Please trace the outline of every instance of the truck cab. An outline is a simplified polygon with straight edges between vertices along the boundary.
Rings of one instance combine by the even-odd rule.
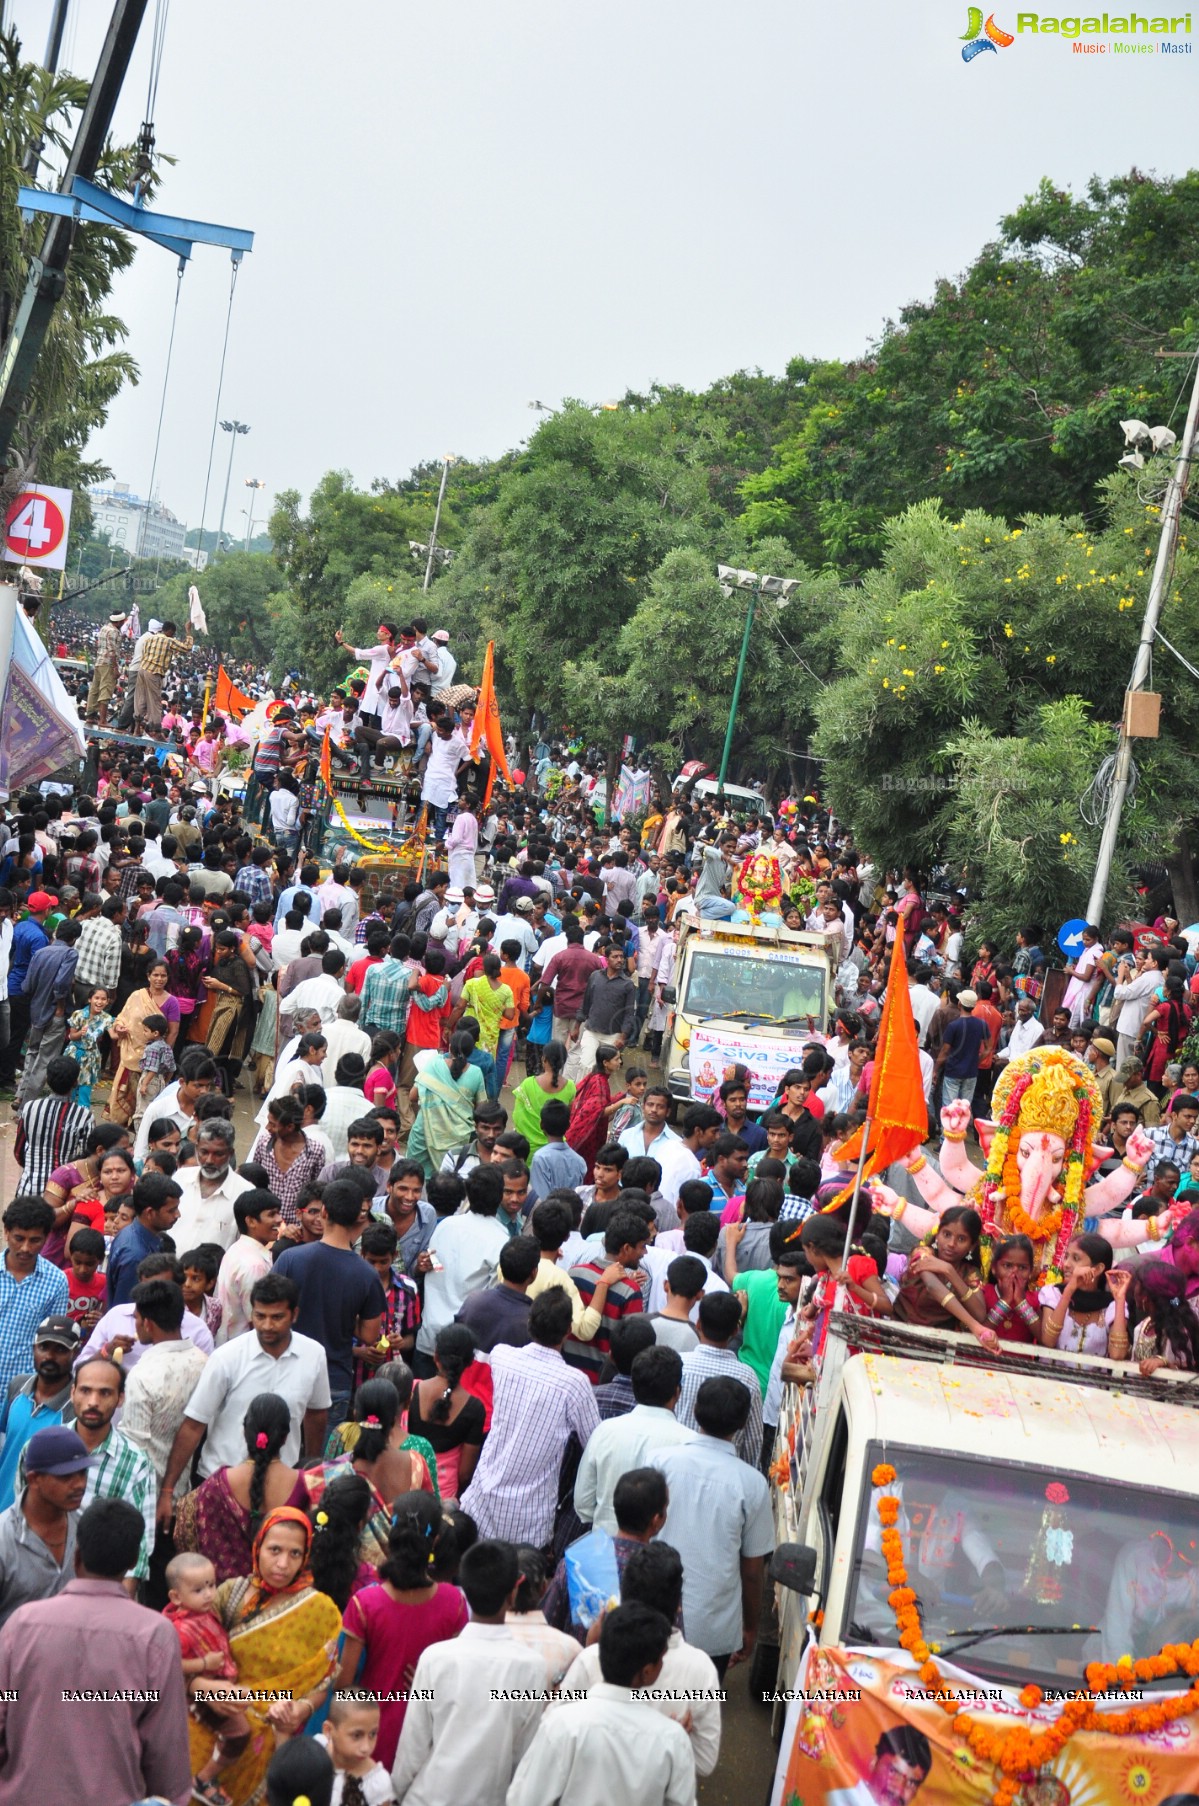
[[[940,1659],[1002,1688],[1036,1683],[1048,1693],[1085,1687],[1087,1663],[1145,1656],[1199,1635],[1199,1423],[1192,1375],[1161,1371],[1147,1379],[1123,1363],[1010,1344],[995,1357],[964,1335],[838,1315],[833,1318],[818,1384],[785,1389],[772,1479],[778,1548],[773,1566],[778,1630],[777,1701],[795,1688],[808,1643],[868,1653],[897,1645],[872,1474],[880,1462],[894,1469],[905,1564],[920,1602],[923,1634]],[[771,1685],[768,1635],[757,1678]]]
[[[710,1098],[723,1077],[723,1066],[733,1057],[750,1068],[754,1081],[750,1108],[761,1109],[774,1094],[783,1071],[801,1063],[801,1042],[824,1033],[829,1008],[832,974],[826,941],[821,936],[770,925],[702,917],[685,923],[680,936],[673,984],[665,999],[674,1006],[664,1050],[664,1069],[671,1096],[681,1104]]]

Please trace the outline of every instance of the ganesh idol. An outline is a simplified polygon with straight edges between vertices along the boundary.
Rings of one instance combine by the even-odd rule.
[[[886,1186],[871,1187],[878,1205],[918,1235],[935,1228],[944,1209],[965,1202],[979,1210],[989,1243],[1020,1233],[1032,1241],[1038,1271],[1058,1269],[1070,1239],[1085,1230],[1098,1230],[1113,1246],[1125,1248],[1158,1239],[1187,1212],[1187,1204],[1174,1204],[1159,1217],[1133,1221],[1113,1215],[1135,1189],[1154,1148],[1139,1128],[1130,1136],[1121,1166],[1100,1180],[1088,1182],[1108,1150],[1095,1145],[1094,1136],[1102,1116],[1101,1093],[1088,1066],[1065,1049],[1036,1048],[1010,1062],[993,1089],[993,1120],[976,1120],[976,1130],[988,1163],[983,1173],[969,1161],[964,1144],[970,1117],[969,1105],[959,1099],[941,1112],[940,1177],[918,1152],[904,1161],[929,1209],[903,1202]]]

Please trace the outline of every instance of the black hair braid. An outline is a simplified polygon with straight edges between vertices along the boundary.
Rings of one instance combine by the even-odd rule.
[[[243,1431],[248,1455],[253,1463],[249,1493],[249,1508],[252,1526],[256,1529],[264,1514],[266,1476],[271,1463],[278,1458],[290,1432],[291,1424],[290,1408],[285,1400],[274,1393],[258,1394],[250,1403],[243,1420]]]

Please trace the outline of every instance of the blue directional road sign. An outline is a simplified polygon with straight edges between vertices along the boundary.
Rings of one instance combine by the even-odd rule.
[[[1064,955],[1070,959],[1076,958],[1083,950],[1082,934],[1087,924],[1084,918],[1070,920],[1064,923],[1057,933],[1057,944]]]

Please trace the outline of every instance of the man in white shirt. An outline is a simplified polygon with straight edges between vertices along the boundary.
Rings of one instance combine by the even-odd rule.
[[[1035,1018],[1035,1004],[1028,998],[1020,997],[1016,1006],[1016,1019],[1006,1044],[995,1053],[994,1058],[996,1064],[1010,1060],[1026,1053],[1041,1042],[1044,1033],[1043,1024]]]
[[[515,941],[522,947],[519,963],[523,970],[529,971],[538,950],[537,935],[532,926],[533,899],[522,896],[515,900],[512,913],[507,913],[494,917],[495,927],[490,944],[490,950],[498,952],[506,941]]]
[[[694,1806],[697,1764],[684,1726],[643,1699],[647,1690],[664,1688],[663,1674],[670,1643],[671,1623],[662,1613],[633,1601],[605,1614],[598,1649],[600,1680],[592,1683],[585,1699],[567,1701],[546,1714],[507,1794],[507,1806],[612,1806]]]
[[[340,630],[335,633],[336,642],[354,657],[369,664],[369,674],[360,707],[362,715],[372,717],[368,725],[378,727],[382,704],[380,692],[381,685],[385,684],[395,651],[394,628],[389,624],[381,623],[378,628],[377,644],[364,648],[356,648],[347,644]]]
[[[504,1177],[494,1164],[476,1165],[466,1177],[467,1211],[439,1221],[425,1250],[417,1257],[416,1269],[426,1276],[422,1319],[417,1334],[417,1350],[431,1357],[438,1332],[453,1320],[468,1294],[485,1288],[492,1283],[501,1250],[509,1240],[508,1227],[496,1219],[504,1196]]]
[[[346,956],[340,948],[332,946],[321,956],[321,974],[302,980],[286,997],[286,1014],[294,1018],[298,1013],[317,1012],[323,1023],[330,1023],[336,1018],[341,1000],[345,993],[342,977],[346,964]]]
[[[453,683],[457,668],[457,660],[449,650],[449,631],[442,629],[432,633],[431,640],[437,665],[437,673],[433,680],[435,692],[449,688]]]
[[[453,714],[448,710],[436,720],[426,751],[421,793],[421,802],[428,806],[431,817],[430,828],[431,838],[436,841],[444,841],[447,814],[457,796],[457,773],[461,765],[470,758],[469,744],[455,724]]]
[[[198,1469],[203,1477],[248,1458],[242,1425],[248,1405],[260,1393],[273,1392],[286,1399],[291,1411],[291,1429],[279,1453],[283,1463],[298,1467],[301,1453],[314,1458],[322,1453],[331,1399],[325,1350],[319,1342],[295,1332],[292,1326],[298,1309],[299,1289],[285,1274],[271,1272],[255,1283],[250,1294],[251,1330],[224,1343],[211,1357],[187,1403],[186,1411],[174,1440],[159,1500],[160,1523],[168,1521],[170,1496],[207,1431]]]
[[[713,1661],[705,1652],[685,1641],[681,1631],[672,1628],[662,1668],[653,1689],[653,1707],[664,1716],[682,1725],[689,1735],[697,1776],[704,1777],[713,1772],[719,1756],[721,1735],[720,1681]],[[620,1580],[621,1605],[638,1604],[661,1614],[669,1625],[677,1624],[681,1608],[684,1569],[678,1551],[665,1542],[653,1541],[629,1551]],[[602,1680],[599,1644],[588,1644],[575,1659],[561,1682],[563,1702],[580,1693],[589,1692]],[[562,1709],[551,1702],[550,1713]]]
[[[1164,976],[1149,953],[1141,952],[1135,955],[1135,974],[1128,959],[1122,959],[1117,969],[1117,980],[1113,992],[1113,1007],[1119,1011],[1116,1017],[1117,1039],[1117,1067],[1122,1068],[1128,1059],[1134,1056],[1145,1018],[1154,1002],[1154,994],[1163,982]]]
[[[251,1328],[251,1295],[254,1285],[272,1270],[270,1249],[279,1234],[281,1211],[277,1199],[268,1190],[252,1188],[239,1196],[234,1205],[234,1215],[238,1236],[221,1261],[217,1279],[216,1298],[222,1312],[216,1340],[221,1345]]]
[[[927,985],[928,969],[923,967],[914,967],[909,979],[909,994],[913,1015],[916,1021],[919,1043],[923,1047],[929,1026],[941,1003],[941,998]]]
[[[362,1059],[364,1066],[369,1062],[371,1037],[358,1025],[361,1013],[361,998],[352,992],[347,992],[339,999],[334,1020],[321,1025],[321,1031],[325,1037],[326,1049],[323,1065],[323,1081],[327,1089],[336,1083],[336,1069],[345,1055],[354,1055]]]
[[[230,1248],[237,1234],[234,1217],[234,1202],[244,1192],[252,1189],[250,1182],[233,1170],[235,1135],[232,1123],[224,1117],[212,1117],[202,1123],[196,1133],[197,1166],[180,1171],[176,1181],[181,1190],[178,1221],[172,1232],[176,1247],[182,1252],[207,1242]]]
[[[615,1533],[618,1527],[613,1500],[616,1486],[622,1475],[640,1467],[657,1465],[657,1457],[672,1445],[694,1440],[695,1433],[677,1421],[673,1412],[681,1388],[682,1362],[676,1350],[660,1345],[643,1350],[634,1360],[630,1374],[635,1403],[628,1413],[604,1420],[588,1440],[579,1465],[574,1494],[575,1509],[583,1522]]]
[[[672,1207],[677,1204],[679,1188],[687,1181],[701,1177],[700,1163],[678,1134],[666,1121],[670,1102],[669,1092],[662,1086],[650,1086],[642,1100],[643,1122],[622,1132],[618,1139],[631,1158],[648,1157],[658,1162],[662,1175],[659,1188],[663,1197]]]
[[[184,1305],[182,1289],[170,1279],[156,1278],[140,1282],[133,1290],[137,1342],[147,1345],[137,1366],[130,1372],[123,1400],[121,1431],[153,1463],[161,1494],[171,1448],[189,1398],[209,1358],[181,1333]],[[170,1488],[165,1495],[170,1504]]]
[[[457,1578],[471,1611],[471,1620],[457,1636],[429,1645],[418,1658],[410,1685],[408,1706],[391,1773],[398,1806],[504,1806],[516,1768],[532,1742],[545,1705],[546,1678],[544,1658],[518,1640],[504,1619],[514,1604],[521,1578],[514,1545],[484,1539],[465,1551]]]

